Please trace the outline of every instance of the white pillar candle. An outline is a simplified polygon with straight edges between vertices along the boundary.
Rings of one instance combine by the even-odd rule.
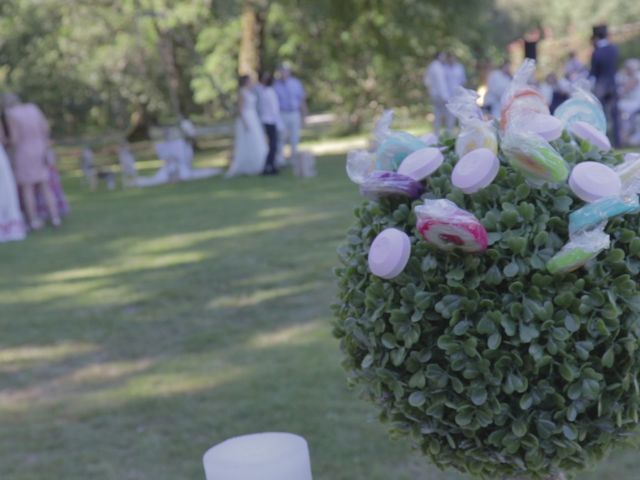
[[[232,438],[214,446],[205,453],[203,460],[207,480],[312,480],[309,451],[306,440],[299,436],[287,433],[259,433]]]

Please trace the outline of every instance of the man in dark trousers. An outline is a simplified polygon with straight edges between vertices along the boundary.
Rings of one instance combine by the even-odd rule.
[[[615,79],[618,61],[618,47],[608,41],[608,33],[606,24],[593,27],[593,38],[594,48],[591,60],[591,76],[595,81],[595,94],[603,105],[610,129],[611,140],[614,147],[620,147],[619,130],[619,118],[617,104],[617,92]]]

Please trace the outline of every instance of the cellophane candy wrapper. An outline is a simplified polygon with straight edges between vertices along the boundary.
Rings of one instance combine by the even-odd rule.
[[[640,153],[627,153],[624,157],[624,162],[616,167],[614,169],[621,179],[623,194],[638,194],[640,191]]]
[[[453,98],[448,102],[447,107],[450,112],[459,120],[460,126],[460,132],[456,140],[455,149],[457,154],[460,158],[471,151],[480,148],[486,148],[490,150],[494,153],[497,153],[498,145],[497,137],[492,121],[484,121],[481,109],[477,106],[477,100],[478,96],[476,92],[458,87]]]
[[[360,185],[360,191],[362,195],[372,200],[377,200],[383,197],[400,196],[408,197],[412,199],[419,198],[424,191],[423,185],[409,177],[390,171],[383,171],[375,170]]]
[[[502,139],[501,148],[512,166],[533,183],[538,185],[547,182],[556,183],[565,182],[569,174],[569,166],[562,157],[551,145],[539,135],[530,133],[522,133],[509,129]]]
[[[579,233],[573,236],[569,242],[555,255],[547,262],[547,269],[551,274],[571,272],[581,267],[594,258],[601,252],[610,247],[610,236],[604,232],[605,223],[603,223],[596,229]]]
[[[580,121],[588,123],[606,135],[607,127],[606,117],[601,102],[590,92],[588,82],[577,83],[572,93],[570,98],[557,107],[554,113],[555,117],[562,121],[567,129],[574,123]]]
[[[501,109],[500,127],[503,132],[509,128],[510,119],[513,115],[520,114],[524,112],[550,114],[549,109],[541,93],[535,88],[529,85],[535,73],[535,61],[530,59],[526,59],[516,72],[510,85],[502,98]]]
[[[592,229],[614,217],[626,214],[634,214],[640,212],[640,204],[637,193],[620,197],[609,197],[600,199],[588,204],[573,212],[569,216],[569,231],[570,235],[574,235],[578,232]]]
[[[355,183],[359,185],[363,184],[368,176],[375,170],[376,163],[374,154],[365,150],[353,150],[348,153],[347,158],[346,169],[348,177]]]
[[[415,136],[406,132],[391,130],[391,125],[393,121],[393,110],[385,110],[376,123],[373,133],[373,140],[371,143],[371,150],[376,152],[376,169],[381,170],[396,171],[399,166],[406,157],[415,151],[419,150],[428,146],[426,142]]]
[[[404,159],[412,153],[428,146],[427,144],[416,137],[406,132],[396,131],[389,134],[378,147],[376,154],[376,168],[379,170],[389,170],[396,171]]]
[[[485,251],[488,245],[488,235],[486,230],[474,215],[460,208],[454,203],[446,199],[426,199],[423,205],[414,207],[417,220],[417,229],[426,241],[440,249],[447,251],[458,249],[470,253],[475,253]]]

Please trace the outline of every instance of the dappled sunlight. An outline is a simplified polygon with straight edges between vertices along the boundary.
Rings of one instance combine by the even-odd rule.
[[[266,333],[262,333],[255,335],[248,340],[247,344],[250,348],[259,349],[265,349],[284,345],[291,346],[296,346],[308,344],[317,341],[316,335],[321,329],[324,324],[317,320],[316,321],[288,326],[278,330]]]
[[[263,289],[249,293],[242,293],[234,295],[225,295],[213,300],[207,304],[207,309],[228,308],[239,308],[256,306],[261,303],[274,300],[288,296],[304,293],[314,290],[318,287],[318,283],[313,282],[292,286],[269,289]]]
[[[82,281],[105,277],[131,272],[138,272],[199,262],[204,259],[204,255],[200,252],[196,251],[184,252],[160,255],[151,254],[145,255],[133,255],[129,252],[121,257],[120,261],[112,261],[107,265],[98,265],[59,271],[41,275],[37,278],[46,284],[59,284],[59,282]]]
[[[357,138],[339,139],[328,139],[318,143],[311,143],[303,146],[303,148],[307,148],[312,151],[316,155],[331,155],[344,154],[351,150],[366,148],[367,144],[366,138],[362,137]]]
[[[80,355],[97,352],[100,348],[97,344],[82,342],[66,342],[54,345],[27,345],[16,347],[2,347],[0,350],[0,372],[14,372],[21,369],[30,368]]]
[[[275,284],[281,282],[293,279],[299,276],[299,273],[294,271],[282,271],[260,275],[256,275],[246,278],[240,279],[233,284],[240,287],[245,286],[263,286],[265,285],[271,287]]]
[[[75,409],[84,410],[100,408],[112,408],[124,405],[131,402],[154,398],[164,398],[177,395],[194,394],[219,387],[230,382],[236,381],[245,377],[250,373],[251,369],[244,367],[226,367],[223,369],[200,373],[195,373],[188,369],[178,372],[158,372],[138,375],[119,385],[105,390],[94,391],[69,399]]]
[[[257,216],[260,218],[268,218],[277,217],[281,216],[286,217],[293,215],[301,215],[305,213],[305,209],[298,207],[274,207],[272,208],[268,208],[262,209],[257,212]]]
[[[30,403],[38,404],[64,401],[67,397],[80,394],[84,389],[103,386],[106,382],[113,382],[146,370],[154,363],[150,359],[138,359],[140,360],[126,361],[102,362],[90,364],[76,369],[69,367],[71,371],[23,388],[11,388],[0,392],[0,409],[12,408],[19,404],[26,407]]]

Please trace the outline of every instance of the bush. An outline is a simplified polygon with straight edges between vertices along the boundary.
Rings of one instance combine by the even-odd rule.
[[[479,255],[440,251],[425,243],[416,230],[412,204],[398,200],[365,203],[354,211],[357,219],[339,253],[343,266],[337,269],[339,288],[334,334],[340,340],[350,381],[380,408],[380,420],[392,423],[392,431],[413,437],[418,448],[442,469],[450,467],[482,477],[523,474],[542,477],[557,469],[577,470],[598,459],[629,436],[638,423],[639,385],[640,294],[634,279],[640,271],[639,216],[631,215],[609,221],[605,231],[611,235],[611,247],[583,268],[572,273],[550,275],[544,265],[568,240],[568,213],[580,205],[567,186],[533,188],[503,160],[498,176],[491,186],[471,196],[451,187],[450,176],[455,157],[450,144],[446,160],[438,172],[427,180],[427,198],[447,198],[476,215],[489,233],[490,249]],[[371,275],[367,263],[368,248],[376,235],[389,226],[404,230],[412,240],[411,258],[403,273],[390,282]],[[588,159],[616,165],[621,158],[575,145],[566,135],[553,144],[569,164]]]

